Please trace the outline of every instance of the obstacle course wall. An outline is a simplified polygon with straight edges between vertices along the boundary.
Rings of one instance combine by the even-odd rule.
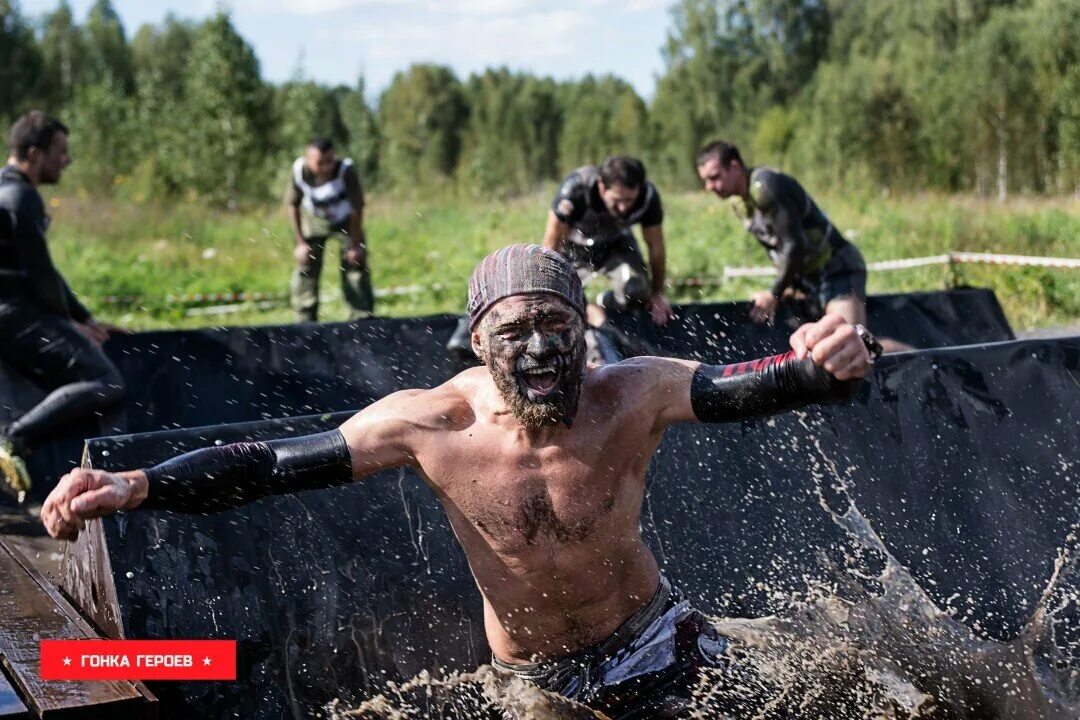
[[[676,320],[661,329],[642,316],[625,315],[615,319],[628,340],[629,348],[618,347],[621,339],[616,337],[616,346],[626,354],[649,353],[696,359],[708,362],[729,362],[732,357],[765,355],[786,350],[788,337],[795,326],[787,309],[782,307],[773,326],[755,324],[748,321],[750,303],[691,304],[678,307]],[[1008,340],[1015,338],[993,291],[978,289],[961,289],[947,292],[932,292],[870,296],[867,301],[868,325],[876,335],[901,341],[916,348],[929,348],[966,345]]]
[[[859,396],[849,406],[822,408],[766,420],[714,426],[677,426],[670,430],[650,468],[643,517],[644,536],[671,578],[693,602],[713,613],[754,616],[778,610],[812,578],[827,579],[821,556],[843,554],[848,544],[819,504],[838,501],[833,487],[842,481],[896,555],[941,605],[993,638],[1007,638],[1022,625],[1044,584],[1057,548],[1077,518],[1080,456],[1075,434],[1080,415],[1080,338],[934,350],[884,358]],[[463,669],[487,660],[478,598],[461,553],[434,496],[410,471],[384,472],[353,486],[269,499],[217,515],[193,516],[164,512],[135,512],[107,519],[75,549],[91,576],[69,573],[67,589],[107,629],[134,637],[233,637],[240,639],[240,685],[165,685],[153,688],[168,709],[214,718],[242,709],[245,717],[306,716],[336,696],[355,703],[388,679],[408,678],[423,668]],[[92,466],[114,469],[145,465],[210,442],[318,431],[341,422],[340,415],[90,441],[87,455]],[[114,593],[119,618],[90,605]]]

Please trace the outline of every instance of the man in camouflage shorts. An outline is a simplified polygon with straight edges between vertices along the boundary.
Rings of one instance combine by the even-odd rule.
[[[291,280],[291,300],[299,322],[313,322],[317,320],[319,300],[319,282],[325,245],[331,237],[340,238],[342,245],[340,268],[344,298],[350,309],[350,320],[369,316],[373,313],[374,299],[367,262],[366,241],[363,228],[363,190],[356,170],[350,158],[338,160],[331,140],[316,137],[309,142],[303,155],[294,162],[285,198],[287,213],[296,240],[295,253],[296,264]]]

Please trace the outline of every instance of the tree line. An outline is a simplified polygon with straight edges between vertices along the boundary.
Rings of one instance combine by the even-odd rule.
[[[441,191],[489,196],[526,192],[613,152],[638,155],[664,186],[693,187],[693,153],[705,140],[720,137],[738,142],[748,162],[782,167],[819,186],[861,189],[972,191],[1004,197],[1010,193],[1076,193],[1080,187],[1080,3],[1040,0],[684,0],[675,1],[655,95],[646,102],[627,81],[608,75],[564,82],[499,67],[461,79],[448,67],[420,63],[398,73],[373,104],[360,78],[354,86],[327,86],[298,72],[287,82],[273,85],[262,78],[258,59],[224,10],[199,23],[170,17],[128,35],[110,0],[98,0],[79,23],[65,0],[42,18],[25,17],[14,0],[0,0],[0,110],[10,119],[33,106],[61,116],[72,128],[76,159],[65,182],[92,194],[113,193],[117,187],[137,188],[140,196],[183,197],[227,205],[279,197],[289,164],[311,135],[327,135],[358,164],[366,184],[394,193]]]

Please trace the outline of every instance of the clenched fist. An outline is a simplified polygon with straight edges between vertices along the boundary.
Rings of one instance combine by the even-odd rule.
[[[818,322],[804,324],[791,336],[790,343],[798,358],[803,359],[810,355],[814,362],[839,380],[849,380],[866,376],[873,363],[870,353],[854,326],[849,323],[840,315],[833,313],[825,316]]]
[[[357,268],[364,268],[366,263],[366,249],[362,246],[354,245],[346,248],[344,255],[345,265]]]
[[[750,313],[751,319],[755,322],[772,324],[779,304],[778,298],[774,296],[770,290],[755,292],[751,297],[751,306]]]
[[[294,248],[294,258],[298,267],[302,269],[306,268],[313,263],[313,247],[305,241],[297,243]]]
[[[77,468],[61,478],[57,486],[49,495],[41,509],[41,519],[47,531],[55,539],[74,540],[85,527],[86,520],[110,514],[118,510],[135,508],[146,498],[147,482],[145,474],[140,471],[120,473],[110,473],[100,470]]]
[[[672,307],[663,294],[659,293],[654,293],[649,299],[647,303],[647,308],[650,314],[653,323],[659,326],[665,326],[674,316]]]

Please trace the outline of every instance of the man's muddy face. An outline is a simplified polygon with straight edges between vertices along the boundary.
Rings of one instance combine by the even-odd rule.
[[[505,297],[487,312],[474,335],[474,346],[489,369],[495,384],[513,414],[525,427],[535,429],[561,421],[569,425],[575,415],[583,377],[585,361],[584,323],[579,314],[566,302],[551,293]]]
[[[598,181],[598,187],[601,198],[609,213],[617,218],[622,219],[627,217],[633,208],[641,192],[641,188],[637,187],[632,188],[619,184],[607,186],[602,181]]]
[[[704,185],[705,190],[712,192],[722,198],[727,198],[742,192],[740,185],[742,170],[742,165],[733,159],[727,167],[723,166],[719,157],[712,157],[697,167],[697,171]]]
[[[308,170],[315,176],[316,182],[323,183],[330,181],[334,177],[334,173],[337,161],[335,150],[331,148],[325,151],[321,151],[317,147],[309,146],[305,152],[305,164]]]

